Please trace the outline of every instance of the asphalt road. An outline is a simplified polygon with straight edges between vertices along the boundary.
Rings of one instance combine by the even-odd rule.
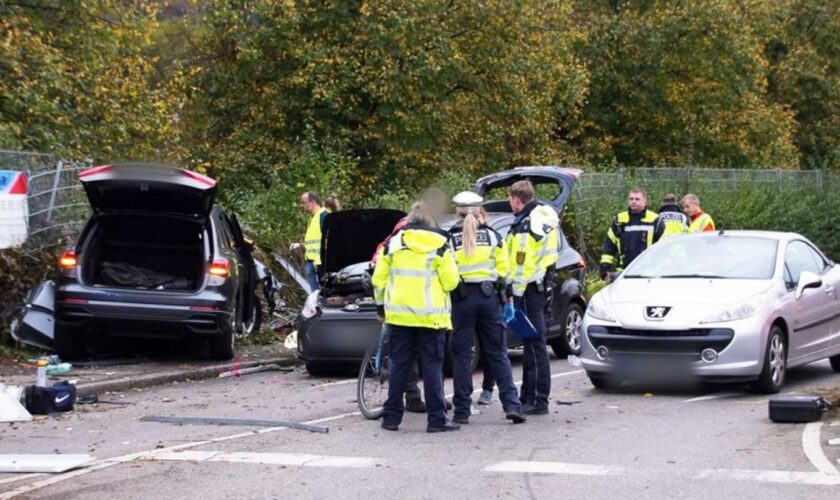
[[[388,432],[357,414],[354,378],[312,378],[301,369],[187,383],[109,396],[111,400],[131,404],[90,406],[56,419],[0,427],[0,453],[88,453],[101,460],[93,467],[58,475],[0,474],[0,498],[130,499],[135,498],[539,498],[783,498],[836,499],[840,490],[840,417],[831,417],[816,425],[778,425],[767,420],[767,397],[751,395],[745,387],[726,387],[713,392],[686,389],[662,393],[645,388],[626,388],[617,392],[594,391],[582,371],[563,360],[552,360],[553,380],[551,413],[515,426],[504,420],[499,402],[485,408],[457,433],[426,434],[424,415],[407,414],[399,433]],[[295,420],[329,427],[328,435],[280,428],[184,426],[139,421],[147,415]],[[785,393],[801,393],[840,388],[840,377],[823,362],[791,372]],[[521,370],[514,354],[516,378]]]

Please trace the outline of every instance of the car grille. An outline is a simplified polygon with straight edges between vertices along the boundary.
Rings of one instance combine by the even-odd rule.
[[[708,347],[720,352],[730,344],[734,336],[734,331],[730,329],[714,328],[708,329],[664,330],[651,330],[629,329],[614,327],[590,326],[587,331],[591,343],[596,349],[600,346],[606,346],[614,356],[629,355],[683,355],[698,359],[702,351]]]

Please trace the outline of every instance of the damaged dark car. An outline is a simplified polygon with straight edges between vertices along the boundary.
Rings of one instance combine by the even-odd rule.
[[[333,214],[326,218],[321,257],[325,265],[321,291],[310,294],[302,311],[303,322],[298,337],[298,355],[306,364],[310,373],[317,373],[344,363],[360,363],[370,345],[374,345],[382,327],[377,317],[370,284],[370,259],[378,244],[390,234],[394,226],[405,214],[390,210],[352,210]],[[560,357],[579,353],[581,346],[580,327],[586,305],[585,286],[586,267],[582,256],[571,247],[561,231],[558,265],[552,292],[551,317],[547,339],[555,354]],[[582,174],[580,170],[550,167],[522,167],[486,176],[476,182],[474,191],[485,197],[484,206],[488,215],[488,223],[504,237],[514,219],[507,199],[506,188],[519,180],[527,179],[536,185],[539,200],[553,207],[561,216],[576,179]],[[440,220],[441,227],[448,230],[456,221],[456,216],[448,215]],[[522,344],[510,331],[507,336],[509,347],[514,348]],[[472,361],[475,368],[480,362],[480,353],[476,351]]]
[[[252,256],[252,243],[245,238],[236,219],[215,203],[216,181],[197,173],[168,166],[148,164],[124,164],[95,167],[82,172],[78,175],[94,211],[76,242],[62,254],[55,282],[53,348],[62,358],[71,359],[83,356],[89,344],[102,337],[169,338],[209,342],[211,356],[220,360],[233,357],[235,339],[259,327],[261,308],[256,292],[261,266]]]

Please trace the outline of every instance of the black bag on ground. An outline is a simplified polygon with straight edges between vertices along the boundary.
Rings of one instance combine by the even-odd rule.
[[[57,412],[69,411],[73,409],[76,399],[76,387],[67,381],[62,381],[54,384],[53,387],[28,386],[25,390],[25,407],[31,414],[44,415]]]
[[[55,412],[56,411],[60,412],[72,410],[76,401],[76,386],[66,381],[61,381],[53,384]]]
[[[31,414],[46,415],[55,412],[55,390],[50,387],[42,387],[34,385],[25,388],[25,407]]]
[[[780,396],[770,400],[769,405],[769,417],[772,421],[782,423],[807,423],[816,421],[821,419],[824,413],[828,411],[830,405],[826,400],[821,397],[815,396]]]

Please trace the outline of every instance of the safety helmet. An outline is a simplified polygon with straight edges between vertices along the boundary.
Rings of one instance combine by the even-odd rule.
[[[471,191],[462,191],[453,197],[452,201],[456,206],[461,207],[468,207],[479,206],[483,203],[483,198],[477,194]]]

